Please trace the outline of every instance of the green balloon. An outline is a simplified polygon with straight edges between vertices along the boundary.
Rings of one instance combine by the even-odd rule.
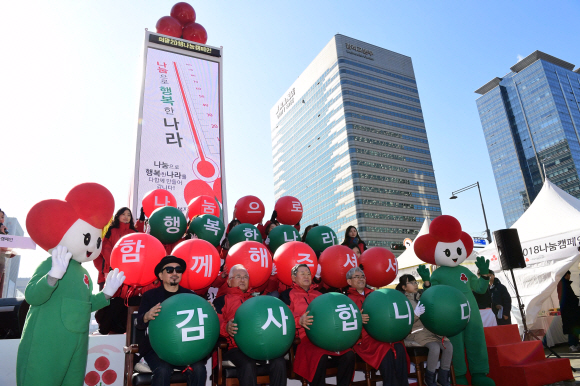
[[[307,235],[306,239],[306,243],[316,252],[322,252],[327,248],[331,246],[339,244],[338,238],[335,233],[330,227],[326,226],[318,226],[311,228]]]
[[[158,316],[149,322],[148,330],[151,346],[161,359],[173,365],[185,366],[199,361],[208,356],[213,350],[219,336],[220,327],[218,316],[209,302],[199,296],[189,293],[181,293],[173,296],[161,303],[161,310]]]
[[[257,360],[268,360],[283,356],[288,350],[294,341],[295,333],[295,322],[292,313],[286,304],[277,298],[270,296],[258,296],[247,300],[236,310],[234,321],[237,325],[238,330],[234,337],[236,343],[242,352],[251,358]]]
[[[283,244],[287,242],[296,241],[302,241],[299,233],[294,226],[288,225],[280,225],[273,228],[268,235],[269,241],[268,245],[272,253],[273,253]]]
[[[430,331],[438,335],[450,337],[457,335],[466,327],[470,317],[471,312],[478,312],[478,309],[472,310],[470,305],[465,295],[459,290],[453,287],[445,285],[436,285],[426,290],[421,296],[420,301],[425,307],[425,312],[420,318],[424,326]]]
[[[262,237],[260,232],[254,225],[250,224],[243,223],[236,226],[229,232],[228,237],[228,241],[231,249],[235,244],[244,241],[250,241],[263,242]]]
[[[187,233],[195,234],[198,238],[209,242],[216,247],[219,246],[221,240],[225,231],[225,226],[222,220],[214,215],[205,214],[197,217],[192,220]]]
[[[364,301],[362,308],[365,314],[369,314],[369,322],[363,326],[371,337],[379,341],[390,343],[400,341],[410,334],[414,321],[414,314],[412,306],[404,294],[394,289],[380,289],[369,294]]]
[[[176,242],[181,239],[185,232],[187,227],[187,221],[185,215],[177,208],[168,206],[164,206],[153,211],[149,219],[150,228],[151,228],[150,234],[159,240],[162,244],[171,244]]]
[[[329,292],[316,298],[312,301],[307,309],[309,316],[313,316],[313,324],[305,332],[312,343],[321,348],[335,352],[344,350],[353,346],[360,337],[362,329],[362,320],[360,312],[356,304],[349,298],[345,295],[333,292]]]

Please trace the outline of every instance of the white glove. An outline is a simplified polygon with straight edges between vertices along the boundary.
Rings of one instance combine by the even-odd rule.
[[[52,265],[51,269],[48,273],[48,275],[56,279],[62,279],[67,270],[69,262],[72,257],[72,253],[68,252],[67,247],[59,245],[52,250]]]
[[[266,237],[268,238],[266,238],[264,243],[265,245],[269,245],[270,241],[269,236]]]
[[[414,314],[418,317],[420,317],[425,311],[425,306],[420,303],[422,302],[419,302],[414,310]]]
[[[102,292],[109,297],[113,297],[113,296],[121,286],[125,280],[125,276],[123,271],[119,272],[119,268],[116,268],[108,274],[105,283],[105,285]]]
[[[315,278],[319,279],[321,276],[321,266],[322,265],[318,264],[317,271],[315,275]]]

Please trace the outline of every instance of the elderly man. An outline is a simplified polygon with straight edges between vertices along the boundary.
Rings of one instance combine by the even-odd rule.
[[[175,294],[186,293],[196,294],[192,291],[184,288],[179,285],[182,275],[186,268],[186,264],[184,260],[171,255],[165,257],[159,262],[155,268],[155,274],[162,283],[162,286],[149,290],[143,294],[141,304],[138,313],[136,325],[137,329],[146,329],[150,321],[155,319],[162,311],[161,303]],[[180,369],[187,373],[187,386],[201,386],[205,385],[207,375],[206,366],[206,361],[202,360],[188,366],[176,366],[160,359],[151,346],[148,335],[146,335],[144,341],[139,343],[139,352],[145,359],[152,371],[152,386],[169,386],[171,376],[175,369]]]
[[[408,386],[408,356],[404,344],[401,342],[391,343],[381,342],[374,339],[363,329],[361,339],[354,345],[354,350],[363,360],[374,368],[380,370],[384,386]],[[373,290],[366,287],[366,278],[362,268],[356,267],[349,270],[346,275],[348,285],[350,286],[348,290],[348,297],[355,302],[361,311],[362,320],[365,325],[369,320],[369,314],[362,314],[362,306],[366,298]]]
[[[213,304],[218,314],[220,325],[220,335],[226,338],[228,343],[228,350],[223,358],[229,360],[236,366],[240,386],[257,386],[257,367],[256,362],[265,363],[269,362],[269,374],[271,386],[286,386],[287,380],[286,363],[283,356],[267,361],[257,361],[249,357],[238,348],[235,342],[234,337],[237,332],[237,324],[233,322],[234,317],[237,310],[245,301],[252,297],[252,293],[249,289],[249,274],[243,265],[237,264],[230,269],[229,275],[227,283],[228,287],[225,295],[220,296],[215,299]]]
[[[294,372],[308,380],[311,386],[324,386],[328,356],[338,357],[337,386],[348,386],[353,378],[355,363],[355,355],[351,348],[338,352],[333,352],[317,347],[307,338],[305,330],[314,323],[313,316],[309,316],[307,309],[311,301],[322,294],[315,290],[316,286],[312,284],[312,276],[309,267],[305,264],[298,264],[291,269],[293,287],[283,292],[280,297],[289,307],[293,314],[295,320],[297,333],[301,341],[297,348],[294,365]]]

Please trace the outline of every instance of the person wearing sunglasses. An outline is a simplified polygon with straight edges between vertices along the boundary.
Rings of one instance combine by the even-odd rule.
[[[136,325],[137,329],[146,330],[150,321],[155,319],[162,311],[162,302],[174,295],[182,293],[188,293],[195,294],[194,292],[179,285],[182,279],[182,275],[186,268],[186,264],[183,259],[171,255],[163,257],[154,270],[156,277],[161,281],[162,285],[146,292],[142,295],[142,299],[137,318]],[[139,354],[146,361],[152,372],[152,386],[170,386],[170,378],[175,369],[183,370],[187,375],[187,386],[201,386],[205,385],[207,376],[206,365],[206,358],[188,366],[177,366],[166,362],[159,358],[151,346],[148,334],[146,334],[143,341],[139,342]]]

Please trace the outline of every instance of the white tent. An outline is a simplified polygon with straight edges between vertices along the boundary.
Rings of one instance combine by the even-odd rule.
[[[426,263],[419,259],[416,255],[414,251],[414,241],[420,236],[429,233],[429,228],[431,221],[429,218],[426,218],[421,228],[413,241],[402,254],[398,256],[397,260],[398,268],[398,272],[396,280],[391,284],[395,286],[398,282],[399,277],[405,274],[409,274],[414,275],[416,279],[420,279],[417,270],[418,266]]]
[[[580,255],[578,249],[580,245],[580,201],[564,191],[546,179],[542,189],[528,209],[511,227],[517,229],[526,262],[526,268],[514,270],[519,293],[525,308],[528,326],[532,325],[546,300],[552,299],[558,283],[566,271],[580,260]],[[506,287],[512,296],[512,314],[521,326],[521,320],[510,271],[502,271],[498,252],[494,243],[476,253],[490,259],[490,268],[496,272],[496,276]]]

